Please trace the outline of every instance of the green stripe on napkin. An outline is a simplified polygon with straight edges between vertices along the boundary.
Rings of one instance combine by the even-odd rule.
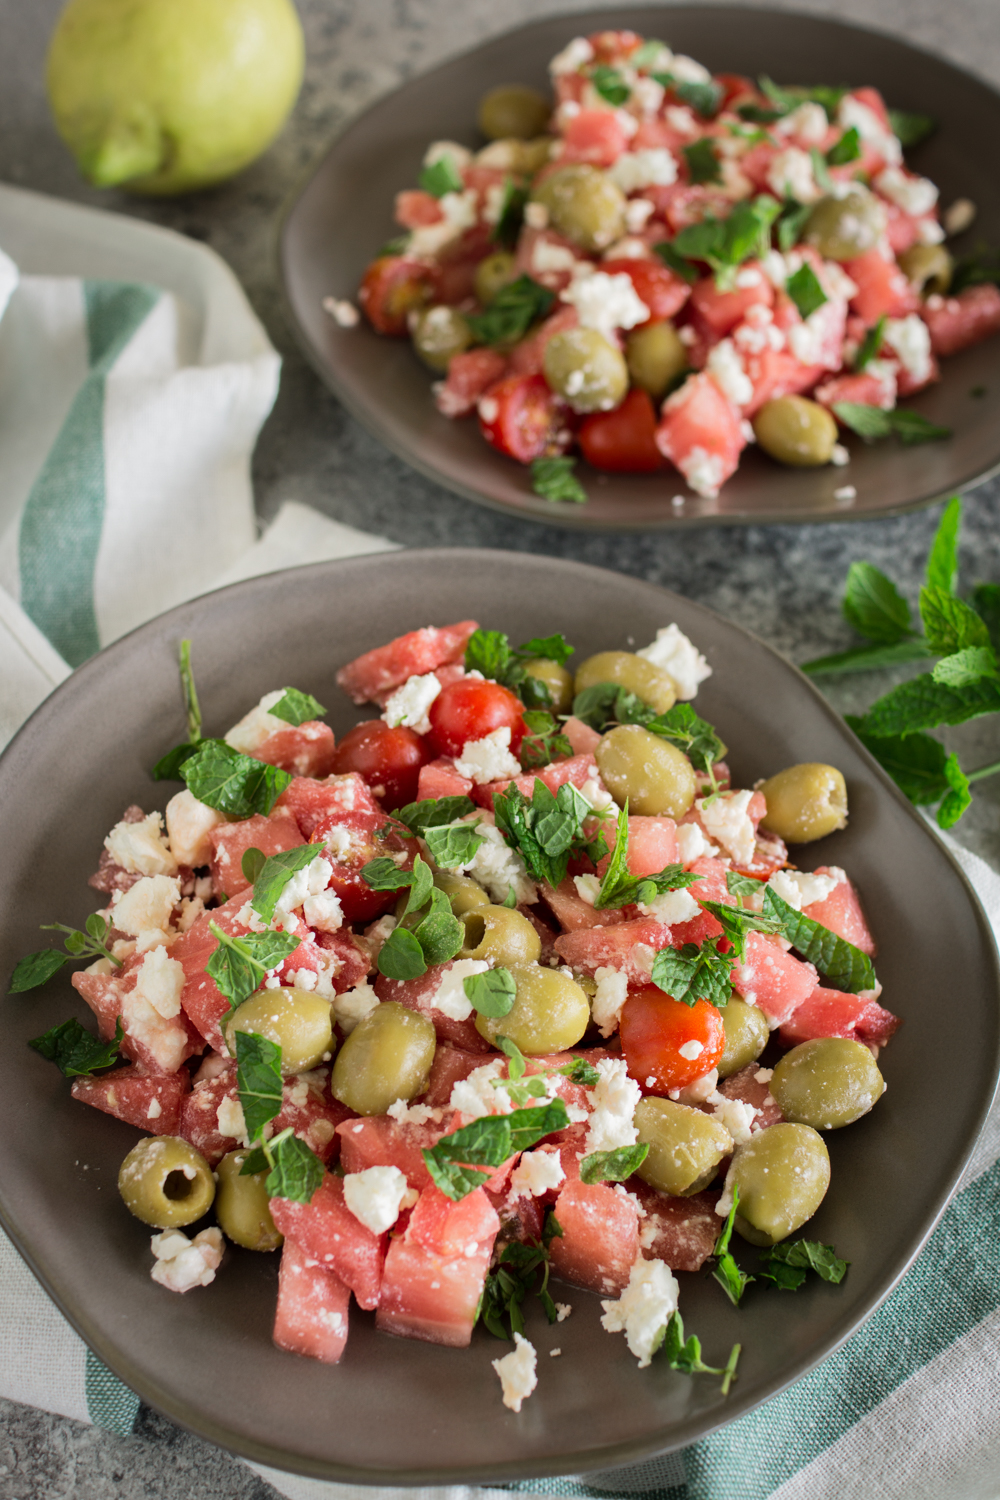
[[[21,519],[19,539],[20,601],[24,610],[70,665],[75,667],[99,650],[99,642],[94,599],[94,577],[103,521],[105,489],[104,446],[104,401],[106,376],[161,296],[157,288],[128,283],[85,281],[83,285],[87,324],[89,372],[73,402],[58,435],[29,494]]]
[[[139,1398],[105,1366],[97,1358],[88,1347],[86,1354],[85,1387],[88,1410],[92,1422],[122,1436],[131,1434],[140,1403]]]

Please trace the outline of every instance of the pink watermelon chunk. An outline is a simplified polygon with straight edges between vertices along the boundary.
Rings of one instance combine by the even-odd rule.
[[[452,1089],[456,1083],[464,1080],[477,1068],[483,1065],[485,1060],[482,1052],[470,1051],[444,1041],[437,1046],[431,1070],[428,1087],[419,1101],[431,1107],[448,1107]]]
[[[172,1077],[187,1058],[203,1050],[203,1042],[184,1014],[168,1019],[158,1016],[149,1006],[141,1005],[132,1010],[135,1003],[132,997],[143,956],[133,955],[120,972],[112,975],[91,974],[84,971],[72,974],[71,983],[97,1016],[99,1036],[106,1041],[115,1036],[117,1019],[121,1018],[125,1035],[121,1045],[122,1056],[140,1066],[146,1073]]]
[[[235,1137],[222,1134],[218,1127],[218,1113],[220,1105],[227,1100],[234,1102],[238,1100],[235,1063],[228,1063],[222,1072],[198,1083],[183,1097],[177,1133],[202,1154],[213,1168],[228,1152],[237,1148],[239,1143]]]
[[[180,962],[185,969],[186,981],[181,998],[182,1010],[213,1049],[219,1053],[227,1051],[219,1022],[230,1012],[230,1004],[205,970],[205,965],[218,946],[218,941],[208,928],[212,921],[228,935],[244,935],[250,928],[238,915],[247,903],[242,894],[218,909],[202,914],[171,947],[171,957]]]
[[[435,400],[438,410],[447,417],[454,419],[469,415],[475,408],[479,399],[493,384],[502,379],[507,370],[507,359],[495,349],[479,347],[454,355],[449,362],[446,380],[435,387]]]
[[[714,498],[722,484],[735,472],[746,441],[742,428],[740,414],[709,374],[699,373],[688,378],[680,388],[665,400],[655,442],[665,457],[673,463],[696,492],[708,498]]]
[[[599,967],[611,967],[626,972],[630,985],[648,985],[653,953],[672,944],[671,928],[650,917],[629,920],[614,926],[603,926],[564,934],[555,940],[555,949],[571,968],[592,976]]]
[[[493,810],[493,794],[507,791],[513,783],[529,801],[533,796],[535,779],[542,781],[554,794],[564,784],[571,783],[579,789],[589,780],[595,780],[602,785],[594,756],[588,753],[574,756],[561,761],[554,762],[540,769],[513,779],[509,778],[475,786],[471,794],[474,800],[486,809]]]
[[[867,922],[855,887],[848,878],[839,872],[843,877],[826,898],[803,908],[803,914],[820,923],[871,957],[876,955],[877,947]],[[830,867],[818,867],[815,874],[830,875],[834,873]]]
[[[469,620],[445,627],[426,627],[406,634],[357,658],[343,667],[337,674],[337,683],[357,705],[373,700],[405,683],[410,676],[426,674],[441,666],[462,661],[467,640],[478,627],[477,622]]]
[[[302,835],[298,842],[311,839],[321,828],[325,831],[336,825],[373,832],[385,823],[385,813],[376,802],[364,780],[355,771],[342,775],[332,775],[321,780],[305,777],[296,777],[278,800],[275,810],[292,815]]]
[[[564,733],[569,741],[575,755],[593,755],[597,745],[601,738],[600,734],[575,716],[570,716],[563,724],[562,728]]]
[[[697,283],[691,292],[691,304],[703,321],[717,337],[722,338],[744,319],[749,308],[755,305],[771,306],[774,301],[774,288],[760,269],[759,263],[750,261],[743,269],[743,273],[756,272],[758,280],[749,286],[741,286],[729,291],[719,290],[712,276],[706,277]]]
[[[353,1215],[344,1202],[344,1179],[327,1174],[307,1205],[284,1198],[270,1199],[270,1209],[275,1225],[286,1238],[294,1241],[309,1257],[340,1278],[354,1294],[361,1308],[372,1309],[378,1305],[386,1248],[387,1236],[374,1234]]]
[[[279,1273],[278,1300],[273,1335],[274,1342],[281,1350],[330,1363],[339,1363],[347,1340],[350,1291],[333,1272],[311,1259],[306,1251],[287,1239],[282,1251]]]
[[[411,1187],[420,1190],[430,1186],[432,1180],[422,1155],[422,1150],[431,1148],[451,1127],[450,1123],[401,1124],[389,1116],[372,1116],[344,1122],[337,1127],[341,1164],[345,1172],[355,1173],[377,1165],[394,1165],[405,1175]]]
[[[758,1112],[752,1123],[752,1133],[783,1121],[782,1112],[769,1091],[769,1079],[759,1081],[756,1075],[761,1069],[759,1063],[755,1062],[720,1083],[719,1091],[725,1098],[752,1105]]]
[[[900,1019],[870,998],[816,987],[807,999],[780,1029],[781,1040],[789,1046],[820,1037],[842,1037],[880,1046],[887,1042],[902,1023]]]
[[[441,758],[421,766],[419,770],[417,800],[437,799],[441,797],[470,795],[473,785],[471,780],[462,776],[455,770],[453,759]]]
[[[122,1068],[98,1077],[77,1077],[72,1081],[72,1097],[152,1134],[176,1135],[179,1131],[182,1101],[190,1086],[190,1078],[185,1069],[175,1075],[152,1076],[140,1074],[133,1068]]]
[[[307,721],[298,726],[288,726],[271,734],[253,753],[252,757],[281,768],[295,775],[322,777],[330,772],[335,745],[333,730],[319,721]]]
[[[558,887],[545,889],[545,900],[564,932],[582,931],[595,927],[616,925],[628,919],[626,911],[620,908],[607,908],[597,909],[580,896],[572,876],[567,876]]]
[[[453,1205],[435,1187],[424,1189],[404,1234],[390,1240],[376,1325],[380,1330],[447,1346],[466,1347],[470,1342],[500,1220],[482,1187]]]
[[[735,964],[732,971],[733,988],[746,1000],[756,1005],[774,1022],[785,1022],[810,995],[817,984],[816,969],[783,950],[776,939],[757,932],[750,932],[747,937],[745,957],[742,962]]]
[[[688,1197],[673,1197],[659,1192],[639,1179],[632,1179],[630,1186],[646,1210],[646,1218],[642,1222],[642,1251],[645,1258],[662,1260],[673,1270],[693,1272],[700,1270],[706,1259],[712,1254],[722,1221],[714,1212],[717,1194],[705,1192]]]
[[[1000,290],[993,282],[969,287],[952,297],[931,296],[920,311],[930,331],[933,353],[943,356],[954,354],[1000,331]]]
[[[589,1185],[578,1180],[567,1183],[559,1193],[553,1212],[564,1234],[551,1242],[552,1269],[561,1279],[605,1295],[621,1292],[628,1283],[631,1267],[639,1252],[639,1212],[631,1199],[602,1183]]]
[[[372,964],[368,951],[363,949],[350,932],[341,929],[332,933],[317,933],[316,938],[317,946],[333,957],[334,965],[332,974],[334,987],[337,993],[342,993],[354,987],[363,981],[371,970]]]
[[[248,890],[250,885],[242,870],[242,858],[249,848],[256,847],[268,856],[299,846],[305,842],[292,815],[277,805],[269,818],[259,815],[234,823],[217,825],[208,832],[213,849],[210,865],[215,891],[230,898]]]
[[[425,1015],[431,1020],[440,1041],[450,1042],[466,1051],[484,1053],[492,1051],[491,1045],[475,1029],[474,1014],[463,1020],[457,1020],[437,1008],[432,1002],[444,976],[453,965],[449,964],[433,966],[417,979],[397,981],[379,974],[373,987],[380,1001],[394,1001]]]
[[[675,821],[666,815],[650,816],[629,815],[628,823],[627,869],[633,877],[642,877],[659,873],[678,860]],[[610,853],[597,864],[597,873],[603,876],[612,858]],[[614,847],[617,839],[609,837],[608,842]]]
[[[851,309],[859,315],[868,326],[873,326],[881,316],[897,319],[916,311],[919,306],[919,297],[890,254],[887,259],[877,248],[845,263],[843,269],[858,288],[850,303]]]

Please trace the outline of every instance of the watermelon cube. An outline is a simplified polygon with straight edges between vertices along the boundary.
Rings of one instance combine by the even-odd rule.
[[[801,1042],[821,1037],[842,1037],[877,1046],[884,1045],[899,1027],[902,1021],[871,998],[829,990],[817,986],[806,1000],[780,1029],[780,1038],[787,1045],[795,1045]]]
[[[553,1272],[562,1279],[604,1295],[620,1293],[628,1283],[631,1268],[639,1252],[639,1211],[631,1198],[602,1183],[586,1184],[577,1180],[568,1182],[559,1193],[553,1212],[564,1234],[552,1240],[550,1250]]]
[[[954,296],[945,297],[935,296],[929,298],[919,311],[930,329],[932,349],[935,354],[945,356],[958,352],[1000,331],[1000,290],[993,282],[968,287]]]
[[[306,1251],[287,1239],[282,1251],[279,1273],[278,1299],[273,1335],[274,1342],[280,1349],[329,1363],[339,1363],[347,1340],[350,1290],[334,1273],[310,1258]]]
[[[128,1066],[97,1077],[80,1076],[74,1079],[71,1091],[72,1097],[152,1134],[176,1135],[179,1131],[183,1098],[190,1088],[190,1077],[184,1069],[174,1075],[145,1075]]]
[[[732,972],[733,988],[747,1001],[759,1007],[772,1022],[784,1023],[812,992],[817,983],[817,970],[782,949],[778,940],[758,932],[747,934],[745,958],[734,965]]]
[[[687,1197],[674,1197],[657,1191],[639,1179],[634,1179],[631,1185],[647,1214],[639,1232],[644,1258],[662,1260],[674,1271],[697,1272],[713,1252],[722,1221],[715,1213],[716,1194],[706,1192]]]
[[[417,801],[452,796],[467,796],[472,792],[473,784],[471,780],[462,776],[455,770],[453,760],[449,758],[439,758],[420,767],[418,779]]]
[[[256,847],[268,856],[299,846],[305,842],[292,815],[277,805],[269,818],[258,814],[239,822],[218,824],[209,831],[212,852],[210,864],[215,892],[230,898],[249,889],[250,885],[242,870],[242,858],[249,848]]]
[[[611,967],[626,972],[630,984],[641,985],[648,984],[654,953],[672,944],[671,928],[651,917],[647,917],[610,926],[603,926],[563,934],[555,940],[554,948],[570,967],[593,977],[599,967]]]
[[[665,401],[656,435],[656,442],[661,451],[684,476],[691,488],[706,498],[715,498],[721,485],[736,471],[742,449],[747,445],[739,411],[727,398],[711,376],[703,372],[689,377],[681,387]]]
[[[360,1306],[369,1310],[378,1306],[387,1239],[386,1235],[376,1235],[356,1218],[345,1203],[343,1178],[326,1174],[308,1204],[282,1198],[270,1199],[270,1209],[275,1225],[286,1238],[292,1240],[313,1260],[339,1277],[354,1294]]]
[[[824,900],[815,902],[803,908],[803,914],[820,923],[871,957],[876,956],[877,948],[865,916],[855,887],[843,872],[829,867],[818,867],[815,873],[819,875],[840,875],[839,882]]]
[[[441,666],[462,661],[467,640],[478,627],[477,622],[469,620],[445,627],[426,627],[406,634],[357,658],[343,667],[337,674],[337,683],[357,705],[372,701],[402,685],[413,675],[424,675]]]
[[[755,1062],[721,1082],[718,1090],[725,1098],[753,1106],[757,1113],[752,1122],[752,1133],[783,1121],[782,1112],[769,1091],[769,1077],[758,1081],[757,1074],[764,1070]]]
[[[278,800],[275,810],[291,814],[301,832],[300,842],[318,836],[320,830],[327,831],[335,826],[374,831],[385,823],[385,814],[373,797],[362,777],[354,771],[343,775],[331,775],[321,780],[305,777],[296,777]]]
[[[253,758],[269,763],[298,776],[325,777],[331,769],[335,745],[333,730],[319,721],[307,721],[298,726],[289,725],[270,734],[252,753]]]
[[[386,1261],[376,1325],[382,1331],[454,1347],[465,1347],[470,1343],[500,1220],[482,1187],[454,1205],[433,1187],[424,1189],[404,1234],[391,1240]]]

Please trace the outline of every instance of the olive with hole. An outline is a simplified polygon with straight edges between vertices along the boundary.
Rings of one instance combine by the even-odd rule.
[[[232,1055],[236,1055],[235,1033],[257,1033],[281,1048],[281,1072],[286,1075],[297,1074],[313,1068],[330,1057],[334,1048],[330,999],[316,993],[293,987],[260,990],[238,1008],[226,1025],[226,1039]]]
[[[734,996],[720,1011],[725,1033],[725,1044],[723,1054],[717,1066],[720,1078],[727,1078],[747,1067],[761,1055],[770,1037],[770,1030],[767,1018],[759,1008]]]
[[[816,1130],[804,1124],[780,1123],[754,1134],[748,1143],[737,1147],[726,1181],[727,1187],[735,1185],[740,1193],[734,1228],[751,1244],[763,1246],[775,1244],[798,1230],[819,1208],[830,1183],[830,1163],[826,1145]]]
[[[200,1219],[212,1205],[217,1190],[212,1171],[204,1157],[187,1142],[179,1137],[163,1135],[144,1138],[136,1144],[124,1159],[118,1175],[119,1192],[129,1211],[146,1224],[161,1230],[182,1228]]]
[[[547,689],[550,701],[549,706],[553,712],[560,714],[569,713],[574,695],[574,680],[572,674],[563,666],[548,658],[527,659],[523,664],[525,673]]]
[[[674,680],[665,670],[635,653],[624,651],[604,651],[588,658],[577,668],[574,684],[576,693],[600,684],[614,683],[637,696],[657,713],[666,713],[674,704],[677,697],[677,686]]]
[[[701,1191],[715,1179],[720,1162],[732,1152],[732,1139],[728,1131],[715,1119],[699,1110],[664,1098],[646,1096],[636,1107],[634,1121],[638,1134],[638,1143],[648,1144],[649,1152],[637,1172],[641,1178],[659,1191],[675,1196],[689,1196]]]
[[[543,357],[543,372],[548,385],[554,393],[564,398],[574,411],[582,413],[611,410],[620,404],[628,389],[628,372],[622,352],[602,334],[593,329],[576,327],[557,333],[546,342]]]
[[[414,348],[423,363],[434,372],[445,373],[452,357],[468,348],[472,340],[472,331],[466,319],[457,309],[444,305],[434,305],[415,313],[411,321],[411,332]]]
[[[826,1037],[803,1042],[787,1053],[775,1067],[769,1087],[786,1120],[822,1130],[838,1129],[850,1124],[871,1110],[884,1091],[884,1082],[871,1051],[862,1043],[844,1038]]]
[[[483,96],[478,107],[477,122],[482,133],[492,140],[511,138],[526,141],[538,136],[545,129],[552,111],[552,104],[541,93],[527,86],[514,84],[497,86]]]
[[[625,356],[632,383],[644,390],[655,399],[663,397],[671,384],[688,366],[688,352],[672,323],[668,321],[652,321],[629,332],[625,344]]]
[[[476,298],[483,307],[488,306],[502,289],[516,279],[519,274],[514,256],[506,251],[497,251],[484,257],[476,266],[473,282],[473,287]]]
[[[912,286],[923,293],[945,295],[949,289],[954,268],[953,258],[943,245],[916,245],[898,255],[898,263]]]
[[[426,1089],[436,1046],[436,1034],[432,1022],[424,1015],[393,1001],[381,1003],[358,1024],[343,1043],[333,1068],[331,1086],[334,1097],[361,1116],[385,1114],[397,1099],[411,1100]]]
[[[464,915],[465,940],[459,956],[466,959],[485,960],[493,966],[507,967],[535,963],[540,957],[541,939],[534,925],[518,911],[495,905],[474,907]]]
[[[818,249],[823,258],[836,261],[848,261],[874,249],[886,230],[886,214],[884,206],[877,197],[859,184],[843,197],[825,197],[819,200],[810,214],[804,229],[803,239]]]
[[[625,195],[606,173],[593,166],[579,163],[558,168],[533,187],[530,198],[546,207],[550,226],[585,251],[598,251],[606,248],[625,233]]]
[[[826,408],[801,396],[794,395],[776,398],[765,403],[754,416],[752,424],[759,446],[778,462],[791,467],[818,467],[830,462],[838,437],[837,422]]]
[[[586,993],[570,976],[558,970],[533,964],[508,966],[517,986],[513,1008],[500,1019],[477,1015],[475,1025],[480,1034],[494,1045],[501,1034],[513,1041],[526,1056],[540,1056],[566,1050],[581,1040],[590,1022],[590,1008]]]
[[[266,1187],[269,1169],[241,1176],[242,1166],[250,1153],[246,1150],[238,1150],[225,1155],[216,1167],[217,1187],[215,1211],[217,1223],[229,1240],[249,1250],[265,1252],[281,1247],[283,1237],[274,1224],[269,1208],[269,1198]]]
[[[454,915],[460,918],[467,912],[476,908],[490,905],[490,898],[486,891],[472,878],[447,869],[437,869],[433,876],[434,885],[448,897]],[[408,900],[409,892],[404,893]]]
[[[766,780],[758,788],[765,798],[767,811],[760,824],[764,830],[778,836],[788,844],[803,844],[815,841],[847,826],[848,806],[846,786],[842,773],[834,767],[821,763],[802,763],[785,769]]]
[[[692,806],[697,790],[695,774],[690,762],[678,748],[639,725],[620,725],[605,734],[596,748],[595,754],[602,779],[620,808],[628,801],[630,813],[645,816],[667,815],[676,819],[682,817]]]

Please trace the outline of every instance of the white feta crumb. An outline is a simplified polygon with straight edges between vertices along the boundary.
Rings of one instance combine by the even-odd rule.
[[[503,1062],[499,1058],[474,1070],[466,1079],[457,1081],[453,1086],[448,1107],[459,1112],[469,1120],[480,1118],[490,1115],[510,1112],[512,1104],[506,1088],[493,1086],[503,1075]]]
[[[507,898],[510,888],[514,889],[517,903],[533,904],[538,898],[536,883],[528,876],[524,863],[519,854],[508,846],[499,830],[492,824],[480,820],[477,831],[483,839],[469,862],[455,867],[456,873],[467,873],[483,887],[495,902],[501,903]]]
[[[149,876],[163,875],[170,876],[177,874],[178,861],[163,837],[163,816],[158,812],[153,812],[140,821],[132,823],[123,821],[116,824],[104,840],[104,845],[114,862],[128,872]]]
[[[431,143],[426,149],[423,160],[423,166],[429,168],[444,160],[450,160],[457,172],[472,163],[472,153],[468,148],[456,142],[449,140],[441,140]]]
[[[401,725],[412,728],[416,733],[424,735],[430,733],[429,708],[441,692],[441,684],[434,672],[412,676],[389,697],[381,716],[392,728]]]
[[[358,1221],[376,1235],[384,1233],[396,1222],[401,1209],[416,1202],[417,1194],[411,1190],[403,1172],[396,1166],[375,1166],[358,1172],[346,1174],[343,1180],[345,1205]]]
[[[762,1083],[769,1083],[773,1075],[773,1069],[762,1067],[756,1071],[754,1075],[755,1081]]]
[[[550,1357],[556,1357],[560,1356],[562,1352],[561,1348],[557,1348],[550,1349],[549,1354]]]
[[[878,192],[895,204],[905,213],[913,217],[920,217],[932,211],[938,200],[938,188],[931,180],[911,174],[897,167],[889,166],[874,178],[874,186]]]
[[[356,306],[349,299],[339,299],[332,296],[327,296],[322,299],[321,305],[323,309],[334,321],[339,327],[347,329],[356,327],[360,320],[360,315]]]
[[[626,1060],[617,1058],[605,1058],[596,1063],[600,1077],[592,1092],[595,1105],[589,1117],[585,1149],[587,1154],[614,1149],[635,1144],[638,1132],[633,1122],[635,1110],[641,1098],[641,1090],[638,1084],[628,1076]]]
[[[474,1009],[464,990],[464,979],[489,971],[489,965],[485,960],[457,959],[443,974],[429,1003],[448,1017],[459,1022],[468,1019]]]
[[[222,1260],[223,1246],[222,1233],[217,1227],[211,1227],[200,1232],[190,1241],[179,1230],[169,1230],[151,1237],[151,1246],[155,1259],[151,1274],[153,1280],[171,1290],[183,1293],[195,1287],[210,1285]]]
[[[304,904],[309,898],[319,897],[326,892],[333,870],[331,864],[320,853],[310,863],[293,874],[282,890],[275,907],[270,926],[274,928],[283,927],[290,932],[295,930],[290,921],[293,911]],[[321,916],[325,913],[331,921],[335,913],[331,903],[320,902],[314,911]]]
[[[622,1009],[627,998],[627,976],[623,971],[610,967],[599,967],[595,970],[596,990],[591,1002],[593,1021],[605,1038],[610,1037],[617,1029]]]
[[[846,129],[856,128],[861,138],[872,145],[889,165],[896,166],[901,165],[903,154],[899,140],[886,129],[876,112],[851,94],[847,94],[840,101],[837,112],[838,123]]]
[[[340,897],[333,889],[325,889],[314,895],[307,896],[303,902],[303,915],[308,925],[317,931],[332,932],[340,929],[343,924],[343,913]]]
[[[264,695],[256,705],[226,733],[225,742],[241,753],[252,756],[272,734],[288,729],[289,725],[283,720],[270,712],[285,695],[285,689],[279,688]]]
[[[647,1260],[641,1257],[631,1267],[629,1283],[618,1300],[602,1300],[604,1312],[600,1323],[609,1332],[624,1332],[630,1351],[639,1359],[639,1368],[647,1368],[658,1345],[662,1331],[678,1305],[679,1283],[662,1260]]]
[[[917,314],[912,314],[902,319],[887,319],[884,330],[884,339],[896,353],[902,366],[915,382],[923,383],[929,379],[932,371],[932,361],[930,331],[923,319]]]
[[[210,830],[226,820],[223,814],[197,799],[189,789],[185,788],[168,801],[165,812],[167,836],[171,851],[178,864],[195,868],[207,865],[212,853]]]
[[[747,812],[753,793],[748,790],[722,792],[710,799],[698,799],[695,804],[699,816],[710,837],[723,847],[737,865],[746,868],[753,862],[756,838],[753,824]]]
[[[587,779],[579,789],[580,793],[595,812],[601,813],[615,804],[612,796],[597,778],[592,777]]]
[[[562,1323],[569,1317],[573,1309],[571,1304],[564,1304],[556,1302],[555,1305],[557,1315],[556,1320],[558,1323]]]
[[[153,1098],[149,1104],[146,1113],[147,1119],[154,1120],[160,1118],[162,1114],[162,1107],[159,1099]]]
[[[857,497],[857,491],[855,486],[851,485],[838,487],[834,492],[834,499],[840,502],[845,502],[853,500]]]
[[[569,42],[566,47],[549,62],[549,72],[554,77],[564,74],[577,72],[594,57],[594,50],[590,42],[585,37],[576,37]]]
[[[443,217],[432,224],[419,226],[412,231],[408,245],[408,253],[418,257],[435,255],[475,225],[477,218],[477,195],[473,189],[458,193],[446,193],[437,201]]]
[[[649,320],[650,310],[637,294],[631,277],[625,272],[609,274],[582,264],[569,285],[561,294],[561,300],[576,306],[580,327],[595,330],[611,340],[617,329],[630,329]]]
[[[145,1001],[163,1020],[170,1020],[179,1015],[181,1007],[181,998],[186,980],[185,972],[181,963],[169,957],[165,947],[156,947],[147,952],[139,969],[136,983],[130,998]]]
[[[850,461],[850,454],[848,449],[844,445],[837,443],[833,448],[830,461],[834,466],[841,467],[846,466]]]
[[[380,1003],[377,995],[366,979],[347,991],[333,995],[333,1012],[336,1023],[344,1035],[349,1035],[361,1021],[367,1017]]]
[[[334,825],[324,837],[324,844],[327,850],[338,860],[344,860],[353,848],[353,841],[351,831],[343,825]]]
[[[430,1121],[437,1122],[443,1118],[443,1111],[427,1105],[415,1104],[409,1104],[404,1098],[399,1098],[386,1110],[387,1115],[401,1125],[407,1124],[418,1125],[424,1124]]]
[[[801,204],[812,203],[822,196],[822,191],[815,179],[812,159],[809,153],[795,147],[788,147],[773,158],[767,174],[767,185],[779,199],[790,198]]]
[[[505,778],[513,778],[521,774],[520,762],[510,752],[511,731],[509,726],[502,726],[480,739],[467,741],[460,757],[456,758],[455,766],[457,773],[479,785]]]
[[[242,1104],[239,1098],[224,1097],[218,1106],[216,1121],[218,1132],[223,1136],[241,1140],[247,1136],[247,1129]]]
[[[671,1100],[692,1106],[697,1106],[705,1103],[716,1090],[718,1082],[718,1069],[713,1067],[711,1070],[681,1089],[670,1090],[668,1095]]]
[[[753,384],[745,370],[737,348],[732,339],[724,338],[711,349],[705,367],[729,401],[738,408],[749,404],[754,394]]]
[[[676,159],[667,147],[658,147],[622,153],[608,171],[608,175],[627,196],[650,186],[670,186],[677,180],[678,167]],[[650,203],[650,212],[654,206]]]
[[[725,461],[721,455],[710,453],[700,445],[695,445],[683,459],[679,459],[677,464],[692,489],[698,494],[707,499],[715,499],[725,478]]]
[[[655,206],[652,201],[644,198],[636,198],[631,200],[626,204],[625,213],[625,221],[628,234],[634,236],[640,234],[655,210]],[[649,253],[644,241],[638,241],[642,246],[643,255]],[[626,244],[622,240],[619,244]]]
[[[681,823],[677,829],[677,842],[679,858],[685,866],[692,865],[698,858],[714,856],[720,851],[707,840],[701,827],[696,823]]]
[[[825,900],[840,882],[839,875],[824,875],[788,870],[778,870],[770,877],[767,884],[781,899],[798,911],[816,902]]]
[[[514,1336],[516,1349],[502,1358],[491,1362],[501,1382],[504,1405],[515,1412],[520,1412],[522,1403],[537,1387],[536,1362],[536,1351],[533,1345],[518,1332]]]
[[[826,112],[822,106],[812,101],[806,101],[788,114],[774,123],[772,127],[774,133],[780,136],[794,136],[807,145],[816,145],[825,138],[828,128],[828,122]]]
[[[977,211],[975,203],[967,198],[958,198],[945,211],[943,217],[943,227],[948,236],[955,236],[963,232],[971,226],[975,219]]]
[[[750,1140],[753,1121],[758,1112],[757,1108],[750,1104],[720,1096],[719,1101],[713,1104],[713,1114],[729,1133],[736,1145],[744,1144]]]
[[[586,874],[581,876],[574,876],[573,880],[578,895],[583,902],[590,906],[594,906],[602,884],[601,880],[598,876],[591,874]]]
[[[565,1177],[559,1154],[553,1151],[536,1151],[524,1152],[511,1176],[511,1187],[515,1196],[541,1196],[548,1191],[556,1189]]]
[[[691,1039],[678,1048],[679,1055],[690,1061],[696,1060],[704,1050],[704,1044],[695,1039]]]
[[[142,877],[125,892],[115,892],[112,897],[112,926],[136,939],[136,950],[142,951],[170,943],[175,935],[170,929],[170,919],[175,907],[180,904],[180,881],[174,877],[158,875]]]
[[[691,920],[698,915],[701,909],[698,903],[686,889],[678,889],[660,894],[650,903],[637,903],[642,912],[669,926],[684,923]]]
[[[566,246],[555,243],[551,240],[539,239],[534,243],[531,253],[532,270],[537,274],[557,273],[574,270],[578,263],[578,259],[574,252]],[[488,421],[493,419],[483,416]]]
[[[548,227],[549,219],[549,210],[545,204],[536,202],[530,202],[525,205],[524,214],[524,220],[528,227],[541,231]]]

